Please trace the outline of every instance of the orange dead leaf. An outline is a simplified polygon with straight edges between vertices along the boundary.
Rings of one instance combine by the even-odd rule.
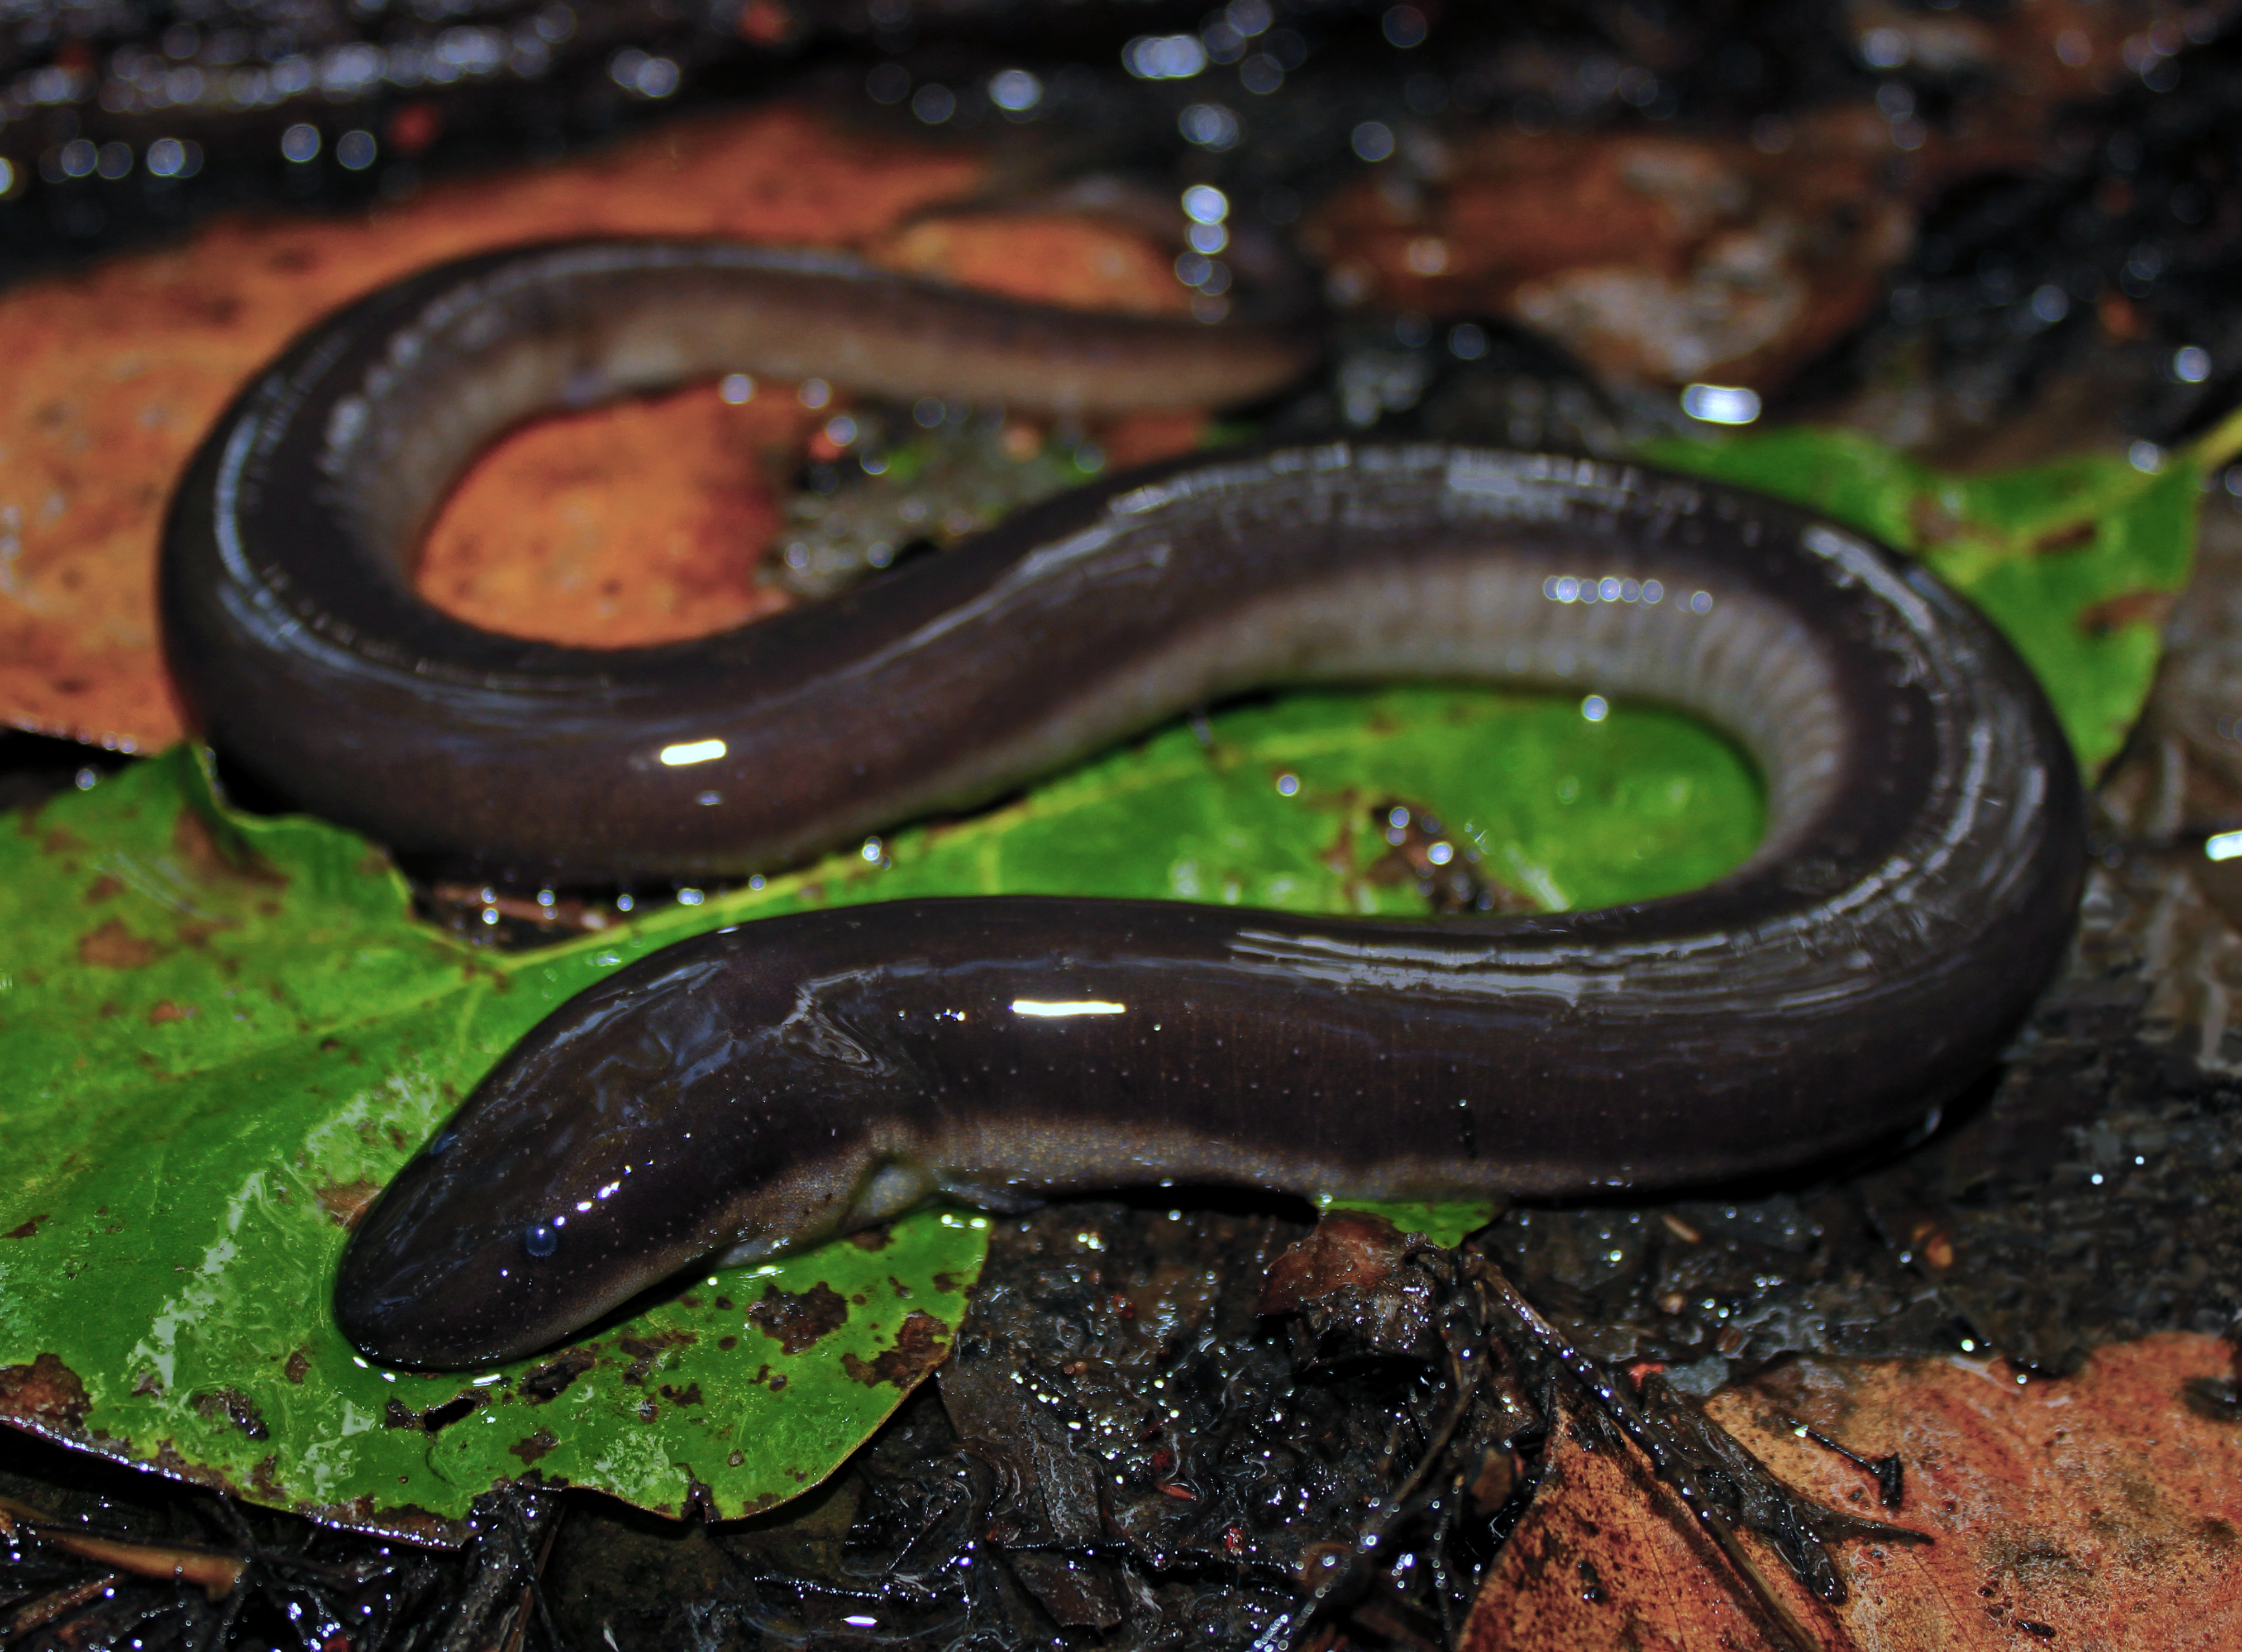
[[[178,249],[128,258],[0,295],[15,370],[0,390],[0,541],[15,547],[0,567],[0,722],[128,749],[159,748],[183,732],[157,653],[152,572],[162,512],[173,477],[229,397],[298,330],[337,305],[409,271],[484,247],[576,234],[696,234],[861,249],[916,271],[1050,301],[1140,311],[1175,308],[1183,296],[1157,251],[1095,219],[982,217],[904,223],[931,203],[963,194],[983,171],[977,156],[856,134],[802,107],[781,105],[742,116],[682,123],[566,165],[433,187],[410,204],[343,219],[228,218],[209,225]],[[776,526],[779,507],[757,454],[799,440],[785,386],[741,408],[695,391],[534,426],[500,445],[444,510],[417,573],[423,594],[463,618],[497,629],[594,646],[622,646],[718,630],[779,605],[749,577],[754,554]],[[1106,440],[1117,465],[1189,448],[1201,420],[1131,420]]]
[[[621,647],[670,641],[734,626],[786,605],[784,594],[755,581],[758,554],[781,525],[780,500],[765,473],[764,455],[794,449],[816,418],[782,386],[767,386],[746,406],[728,406],[712,386],[705,386],[530,425],[504,439],[480,460],[439,514],[415,575],[416,588],[427,601],[484,628],[581,646]]]
[[[1821,1652],[1822,1642],[1808,1639],[1802,1647],[1751,1595],[1671,1487],[1656,1480],[1641,1454],[1576,1413],[1561,1413],[1546,1454],[1543,1478],[1534,1503],[1484,1581],[1460,1642],[1460,1652],[1566,1649],[1567,1652],[1690,1652],[1701,1648],[1732,1652]],[[1790,1615],[1815,1609],[1803,1589],[1783,1589],[1780,1603]]]
[[[2242,1643],[2242,1430],[2185,1406],[2187,1385],[2232,1370],[2232,1350],[2209,1338],[2169,1334],[2098,1352],[2075,1378],[2024,1384],[2001,1361],[1794,1361],[1712,1400],[1708,1411],[1781,1480],[1816,1501],[1919,1531],[1927,1543],[1851,1542],[1839,1551],[1850,1598],[1833,1608],[1813,1601],[1756,1539],[1745,1540],[1796,1643],[1816,1652],[1889,1652],[2051,1646],[2159,1648],[2159,1652],[2212,1652]],[[1631,1447],[1588,1448],[1561,1429],[1538,1499],[1485,1583],[1463,1642],[1467,1652],[1507,1648],[1782,1647],[1782,1635]],[[1796,1431],[1802,1423],[1868,1458],[1896,1453],[1906,1466],[1903,1508],[1884,1510],[1868,1474]]]
[[[565,166],[433,188],[408,205],[337,221],[239,217],[215,222],[177,249],[114,260],[82,274],[30,284],[0,297],[0,327],[11,341],[14,370],[0,390],[0,447],[10,461],[0,490],[0,534],[17,545],[0,576],[0,717],[17,725],[134,749],[164,745],[182,732],[156,653],[152,571],[160,516],[174,474],[237,386],[301,327],[339,304],[413,269],[483,247],[577,233],[668,233],[860,246],[914,208],[970,185],[977,160],[851,136],[799,108],[782,107],[723,120],[682,124]]]

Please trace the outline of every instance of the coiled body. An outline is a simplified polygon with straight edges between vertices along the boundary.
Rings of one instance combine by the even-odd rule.
[[[1409,923],[1090,899],[926,900],[769,920],[666,949],[565,1005],[510,1055],[367,1213],[345,1259],[337,1312],[361,1348],[401,1364],[475,1364],[538,1348],[710,1252],[775,1248],[891,1215],[936,1191],[993,1200],[1174,1179],[1370,1194],[1540,1193],[1697,1183],[1798,1165],[1903,1127],[1984,1069],[2059,958],[2083,865],[2080,790],[2066,744],[2024,667],[1979,616],[1900,558],[1787,506],[1636,467],[1435,445],[1331,445],[1203,460],[1071,494],[833,604],[690,645],[597,654],[485,637],[414,605],[399,571],[412,535],[477,441],[569,379],[586,317],[543,253],[454,272],[306,337],[211,439],[176,507],[164,571],[167,638],[191,704],[238,762],[346,822],[411,847],[486,847],[514,864],[614,874],[735,869],[800,856],[930,809],[965,806],[1199,702],[1265,684],[1426,677],[1550,683],[1683,706],[1735,735],[1768,780],[1769,836],[1739,871],[1690,896],[1584,914]],[[675,332],[707,329],[705,289],[688,280],[646,300]],[[462,284],[511,284],[500,319],[462,329]],[[412,381],[415,428],[385,429],[381,373]],[[722,747],[680,780],[663,750]],[[456,332],[440,359],[397,339]]]

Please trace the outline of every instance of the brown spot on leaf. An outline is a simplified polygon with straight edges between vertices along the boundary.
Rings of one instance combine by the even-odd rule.
[[[204,948],[212,935],[222,930],[238,927],[238,923],[230,918],[211,921],[183,923],[178,926],[177,933],[182,944],[198,949]]]
[[[2172,610],[2178,598],[2174,593],[2155,591],[2135,591],[2118,594],[2091,606],[2080,614],[2076,623],[2081,632],[2091,637],[2100,639],[2133,624],[2144,622],[2161,626]]]
[[[112,897],[124,887],[119,880],[111,875],[104,874],[98,877],[89,887],[84,897],[85,904],[97,904]]]
[[[150,1011],[147,1018],[150,1024],[156,1025],[186,1020],[198,1015],[198,1008],[191,1004],[183,1006],[168,998],[158,1002]]]
[[[695,1381],[680,1389],[667,1384],[661,1385],[658,1391],[662,1397],[679,1406],[694,1406],[705,1404],[699,1385]]]
[[[167,1437],[159,1442],[151,1461],[156,1467],[166,1475],[178,1480],[193,1481],[197,1480],[198,1472],[194,1465],[190,1464],[178,1450],[174,1440]]]
[[[340,1226],[352,1228],[379,1191],[379,1185],[368,1179],[360,1179],[346,1184],[330,1183],[317,1189],[315,1196],[330,1218]]]
[[[579,1376],[596,1365],[595,1345],[586,1345],[567,1350],[555,1360],[525,1374],[516,1385],[516,1391],[531,1404],[544,1403],[558,1396]]]
[[[269,1437],[269,1431],[253,1401],[239,1391],[229,1386],[196,1395],[191,1404],[199,1414],[215,1420],[221,1417],[240,1430],[249,1440],[261,1441]]]
[[[204,881],[236,880],[285,887],[289,878],[229,830],[214,830],[211,823],[191,806],[181,808],[172,827],[171,845],[174,851],[197,877]]]
[[[50,1213],[42,1212],[30,1219],[0,1236],[11,1239],[24,1239],[35,1237],[39,1225],[50,1219]]]
[[[1414,887],[1435,913],[1451,914],[1477,910],[1528,912],[1537,909],[1531,898],[1496,880],[1479,865],[1479,852],[1466,841],[1450,841],[1440,819],[1422,805],[1388,796],[1371,809],[1370,826],[1389,846],[1360,873],[1370,884]],[[1353,836],[1342,827],[1343,862],[1333,869],[1346,876],[1352,863]]]
[[[2031,550],[2040,554],[2057,553],[2082,548],[2094,542],[2099,532],[2099,524],[2091,518],[2046,531],[2032,542]]]
[[[416,1413],[394,1397],[386,1402],[382,1426],[393,1428],[415,1428],[432,1434],[472,1413],[483,1402],[484,1395],[480,1392],[469,1388],[449,1400],[433,1404]]]
[[[515,1442],[507,1449],[527,1465],[533,1465],[556,1447],[560,1442],[549,1430],[541,1429]]]
[[[75,1432],[80,1431],[92,1404],[78,1375],[51,1352],[43,1352],[30,1364],[0,1367],[0,1414]]]
[[[869,1252],[876,1252],[884,1248],[891,1242],[891,1231],[889,1226],[883,1226],[858,1231],[849,1236],[849,1242],[858,1248]]]
[[[1959,537],[1963,531],[1963,524],[1947,510],[1938,499],[1930,494],[1916,494],[1909,505],[1910,522],[1919,547],[1933,547],[1948,543]]]
[[[896,1346],[867,1362],[852,1354],[843,1355],[843,1368],[851,1380],[869,1387],[886,1381],[901,1389],[910,1388],[948,1356],[950,1327],[943,1320],[916,1309],[906,1316],[899,1330]]]
[[[779,1341],[785,1354],[796,1354],[846,1322],[849,1313],[847,1300],[821,1280],[806,1292],[796,1293],[782,1292],[775,1286],[767,1286],[762,1300],[750,1307],[748,1316],[765,1334]]]
[[[655,1368],[665,1350],[689,1346],[698,1340],[695,1333],[674,1330],[649,1338],[626,1337],[619,1339],[619,1346],[631,1357],[633,1362],[625,1371],[621,1379],[626,1384],[642,1385]]]
[[[144,967],[158,957],[160,950],[153,942],[131,935],[119,919],[111,918],[80,940],[77,950],[81,961],[88,966],[113,969],[131,969]]]
[[[299,1346],[289,1356],[284,1367],[284,1374],[292,1384],[301,1386],[311,1367],[308,1346]]]

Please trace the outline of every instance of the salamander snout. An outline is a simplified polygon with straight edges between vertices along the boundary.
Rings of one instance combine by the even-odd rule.
[[[518,1358],[554,1344],[613,1310],[710,1247],[707,1225],[619,1169],[603,1177],[592,1152],[558,1173],[546,1154],[498,1140],[471,1115],[454,1121],[417,1154],[365,1213],[349,1243],[335,1282],[338,1325],[354,1346],[386,1365],[459,1370]]]
[[[424,1149],[367,1212],[349,1244],[336,1280],[335,1309],[339,1327],[355,1347],[384,1364],[411,1367],[462,1369],[515,1358],[552,1344],[643,1286],[645,1259],[617,1250],[608,1223],[567,1210],[526,1211],[464,1179],[446,1176],[441,1157]]]

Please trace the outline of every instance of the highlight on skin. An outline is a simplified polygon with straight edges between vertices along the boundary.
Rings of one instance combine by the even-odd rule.
[[[876,359],[970,376],[1039,329],[1068,361],[1041,374],[1082,406],[1147,382],[1100,320],[972,304],[947,320],[923,289],[866,306],[863,272],[748,270],[615,247],[514,253],[404,282],[305,335],[211,434],[175,503],[163,572],[167,648],[211,737],[263,781],[386,842],[549,875],[704,874],[779,864],[934,810],[969,807],[1202,702],[1261,686],[1416,677],[1545,684],[1678,705],[1738,737],[1768,780],[1769,836],[1743,868],[1693,895],[1591,913],[1399,922],[1147,903],[1017,897],[909,902],[772,919],[665,948],[564,1005],[511,1052],[360,1222],[337,1284],[338,1317],[361,1349],[399,1365],[477,1365],[547,1346],[687,1265],[800,1244],[889,1217],[936,1192],[1002,1205],[1054,1192],[1184,1179],[1379,1196],[1585,1192],[1702,1183],[1796,1165],[1902,1129],[1985,1068],[2056,964],[2072,921],[2083,857],[2080,789],[2067,747],[2029,673],[1978,615],[1898,557],[1791,507],[1646,468],[1435,444],[1339,443],[1195,460],[1077,491],[834,602],[691,643],[598,653],[489,636],[419,604],[401,572],[420,525],[480,441],[543,405],[717,369],[784,373],[761,358],[687,356],[682,339],[746,351],[762,303],[869,333],[822,338],[817,372]],[[1225,368],[1245,395],[1282,353],[1244,338]]]

